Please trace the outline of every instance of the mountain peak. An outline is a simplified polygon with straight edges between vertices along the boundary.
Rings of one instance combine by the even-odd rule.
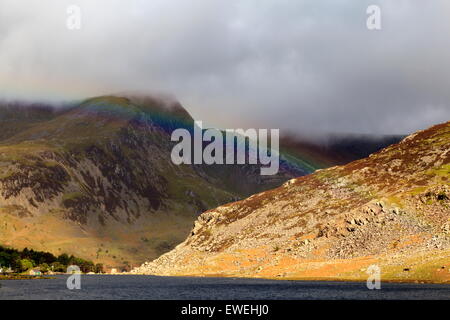
[[[186,120],[193,122],[192,118],[184,107],[177,101],[175,99],[163,96],[153,95],[155,96],[147,95],[107,95],[103,96],[100,96],[87,99],[80,104],[81,107],[86,108],[92,108],[93,109],[103,107],[105,109],[109,107],[111,112],[121,108],[125,111],[138,112],[143,112],[150,115],[153,114],[161,114],[170,115],[174,117],[183,118]]]

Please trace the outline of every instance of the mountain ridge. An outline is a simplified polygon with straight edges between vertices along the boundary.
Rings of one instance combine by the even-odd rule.
[[[450,166],[450,121],[410,135],[397,144],[392,145],[363,159],[354,161],[346,165],[319,170],[312,174],[290,180],[280,187],[254,195],[246,199],[207,211],[198,218],[189,237],[174,249],[155,260],[135,269],[136,273],[161,275],[232,276],[298,279],[332,279],[367,280],[366,268],[375,263],[383,270],[382,279],[400,281],[414,280],[440,282],[450,282]]]

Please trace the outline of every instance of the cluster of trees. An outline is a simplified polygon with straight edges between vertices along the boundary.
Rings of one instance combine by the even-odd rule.
[[[41,273],[54,272],[66,272],[68,266],[75,265],[79,267],[81,271],[85,273],[89,272],[102,273],[103,271],[103,264],[95,264],[91,261],[82,259],[71,255],[70,256],[64,253],[56,257],[52,254],[48,252],[36,251],[26,248],[21,251],[14,249],[0,246],[0,267],[4,271],[10,268],[14,272],[20,273],[39,266]]]

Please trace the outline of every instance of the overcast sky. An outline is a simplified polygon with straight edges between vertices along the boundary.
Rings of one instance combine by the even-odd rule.
[[[196,119],[221,128],[254,127],[278,128],[300,132],[408,133],[450,119],[450,0],[369,0],[308,0],[147,0],[121,1],[0,0],[0,98],[71,99],[127,91],[149,93],[160,92],[173,94]],[[370,32],[366,26],[366,10],[369,4],[380,5],[382,30]],[[73,3],[81,8],[81,30],[69,30],[66,26],[68,15],[65,10]]]

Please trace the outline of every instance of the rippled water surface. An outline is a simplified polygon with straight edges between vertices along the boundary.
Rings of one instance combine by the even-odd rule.
[[[163,277],[128,275],[81,275],[81,290],[68,290],[66,284],[67,276],[58,276],[54,279],[30,280],[6,280],[0,281],[0,299],[143,299],[191,299],[195,300],[212,299],[240,299],[245,300],[262,299],[443,299],[450,300],[450,285],[412,284],[402,284],[382,283],[382,290],[368,290],[365,283],[337,282],[281,281],[254,279],[218,278]]]

